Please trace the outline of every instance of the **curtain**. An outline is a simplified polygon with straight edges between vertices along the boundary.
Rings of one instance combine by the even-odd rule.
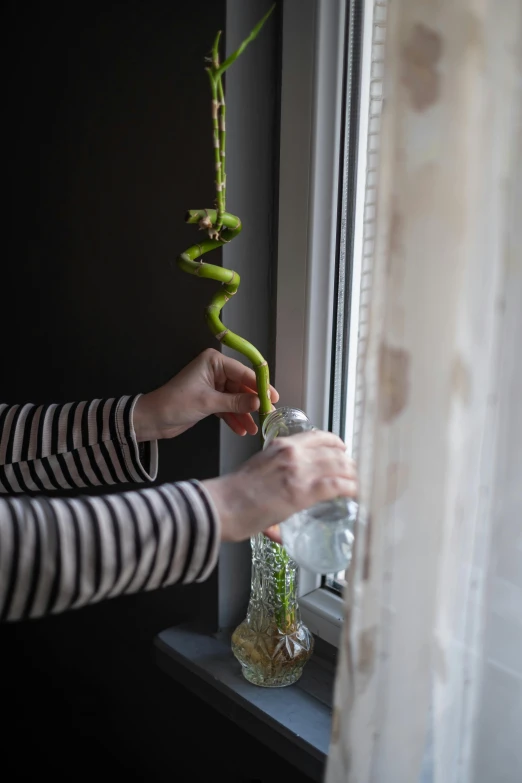
[[[376,235],[367,341],[363,363],[363,399],[359,454],[361,491],[354,557],[346,590],[346,614],[337,670],[331,744],[325,783],[521,783],[522,774],[522,2],[514,0],[391,0],[388,6],[382,121],[377,182]]]

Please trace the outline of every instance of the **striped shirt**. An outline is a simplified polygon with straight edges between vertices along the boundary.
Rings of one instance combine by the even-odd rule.
[[[137,396],[46,406],[0,404],[0,620],[26,619],[56,613],[120,595],[171,585],[205,580],[216,565],[219,547],[219,522],[211,499],[204,487],[196,480],[109,495],[50,498],[47,493],[60,489],[70,490],[132,482],[153,481],[157,474],[157,442],[137,444],[132,421]]]

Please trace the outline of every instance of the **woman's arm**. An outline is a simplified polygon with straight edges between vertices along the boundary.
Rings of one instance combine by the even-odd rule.
[[[242,541],[263,530],[277,541],[277,532],[266,529],[281,522],[301,509],[341,495],[354,496],[357,488],[355,468],[346,453],[344,443],[333,434],[316,431],[278,439],[249,460],[237,472],[203,482],[191,481],[105,496],[71,498],[18,497],[0,498],[0,620],[14,620],[38,617],[79,607],[119,595],[157,588],[176,583],[202,581],[209,576],[217,560],[220,540]]]
[[[219,521],[211,496],[199,482],[192,481],[112,495],[69,499],[16,497],[0,499],[0,620],[16,620],[32,618],[76,608],[120,595],[155,589],[173,584],[204,581],[212,571],[217,560],[220,537]]]
[[[138,445],[133,423],[134,408],[141,395],[86,402],[45,405],[0,405],[0,493],[48,492],[59,489],[83,488],[120,483],[150,481],[157,476],[157,445],[155,441]]]
[[[254,372],[236,360],[224,356],[214,349],[207,349],[163,386],[147,394],[58,405],[0,405],[0,493],[40,493],[56,490],[148,481],[157,478],[157,439],[175,437],[209,415],[217,414],[239,435],[254,434],[258,431],[251,414],[259,407]],[[279,394],[271,387],[271,400],[276,403]]]

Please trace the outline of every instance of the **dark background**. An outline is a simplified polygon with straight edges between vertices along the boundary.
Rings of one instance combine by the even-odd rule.
[[[165,381],[212,342],[201,316],[210,290],[173,266],[174,257],[194,241],[194,228],[183,224],[184,210],[213,204],[213,170],[208,87],[202,58],[225,21],[225,2],[107,2],[4,3],[1,11],[4,204],[2,214],[0,394],[4,402],[63,402],[147,391]],[[217,575],[202,585],[170,588],[155,593],[121,598],[50,619],[0,626],[1,711],[8,728],[2,730],[0,776],[5,783],[48,773],[52,780],[82,781],[97,776],[146,781],[267,780],[305,780],[280,759],[157,670],[152,660],[152,637],[161,629],[195,617],[212,625],[217,599]],[[160,481],[217,475],[219,468],[219,426],[210,418],[174,441],[160,443]]]

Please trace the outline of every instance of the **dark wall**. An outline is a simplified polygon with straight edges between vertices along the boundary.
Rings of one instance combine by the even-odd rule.
[[[213,172],[208,87],[202,58],[225,19],[225,2],[103,2],[2,4],[3,208],[1,242],[1,339],[0,396],[6,402],[58,402],[151,390],[166,380],[212,342],[201,316],[210,294],[205,283],[179,273],[172,260],[198,236],[182,222],[185,209],[213,204]],[[151,642],[156,631],[187,619],[211,622],[217,593],[215,575],[204,584],[120,599],[41,621],[0,626],[1,687],[0,706],[10,728],[2,737],[1,779],[8,783],[47,773],[55,780],[82,781],[97,776],[144,781],[225,779],[229,781],[260,779],[268,769],[272,781],[292,779],[292,770],[157,670],[152,662]],[[219,467],[219,421],[209,419],[174,441],[160,444],[160,481],[217,475]]]
[[[2,70],[4,187],[7,209],[2,216],[2,320],[1,397],[7,402],[59,402],[151,390],[171,376],[212,342],[201,315],[210,292],[200,282],[179,272],[172,261],[196,236],[183,222],[184,210],[212,203],[213,175],[208,89],[202,56],[225,19],[225,0],[196,4],[149,2],[7,3],[2,11],[4,61]],[[22,780],[32,759],[40,756],[35,766],[65,775],[69,768],[53,746],[56,741],[78,751],[81,769],[99,766],[102,758],[132,754],[132,768],[147,763],[147,731],[147,713],[162,708],[158,688],[163,686],[151,664],[151,640],[156,631],[190,617],[206,618],[215,604],[216,576],[204,584],[122,599],[55,618],[0,629],[0,650],[11,671],[4,683],[3,704],[11,709],[13,730],[26,738],[26,752],[21,756],[7,743]],[[208,420],[183,436],[160,447],[160,481],[217,475],[219,453],[218,420]]]
[[[224,0],[210,3],[187,4],[139,2],[8,4],[3,11],[3,38],[8,47],[3,70],[4,157],[9,175],[4,180],[9,209],[4,226],[3,270],[10,277],[2,295],[12,307],[10,325],[16,336],[24,334],[23,354],[17,338],[3,345],[3,386],[10,399],[65,399],[149,389],[162,382],[211,342],[200,312],[208,298],[208,288],[172,267],[174,256],[194,240],[198,233],[182,221],[186,208],[206,205],[213,201],[213,172],[208,87],[202,57],[217,28],[224,25]],[[163,450],[163,476],[186,470],[182,453],[186,444],[180,441]],[[213,453],[205,448],[201,470],[214,470]],[[189,440],[202,445],[215,434],[212,427]]]

